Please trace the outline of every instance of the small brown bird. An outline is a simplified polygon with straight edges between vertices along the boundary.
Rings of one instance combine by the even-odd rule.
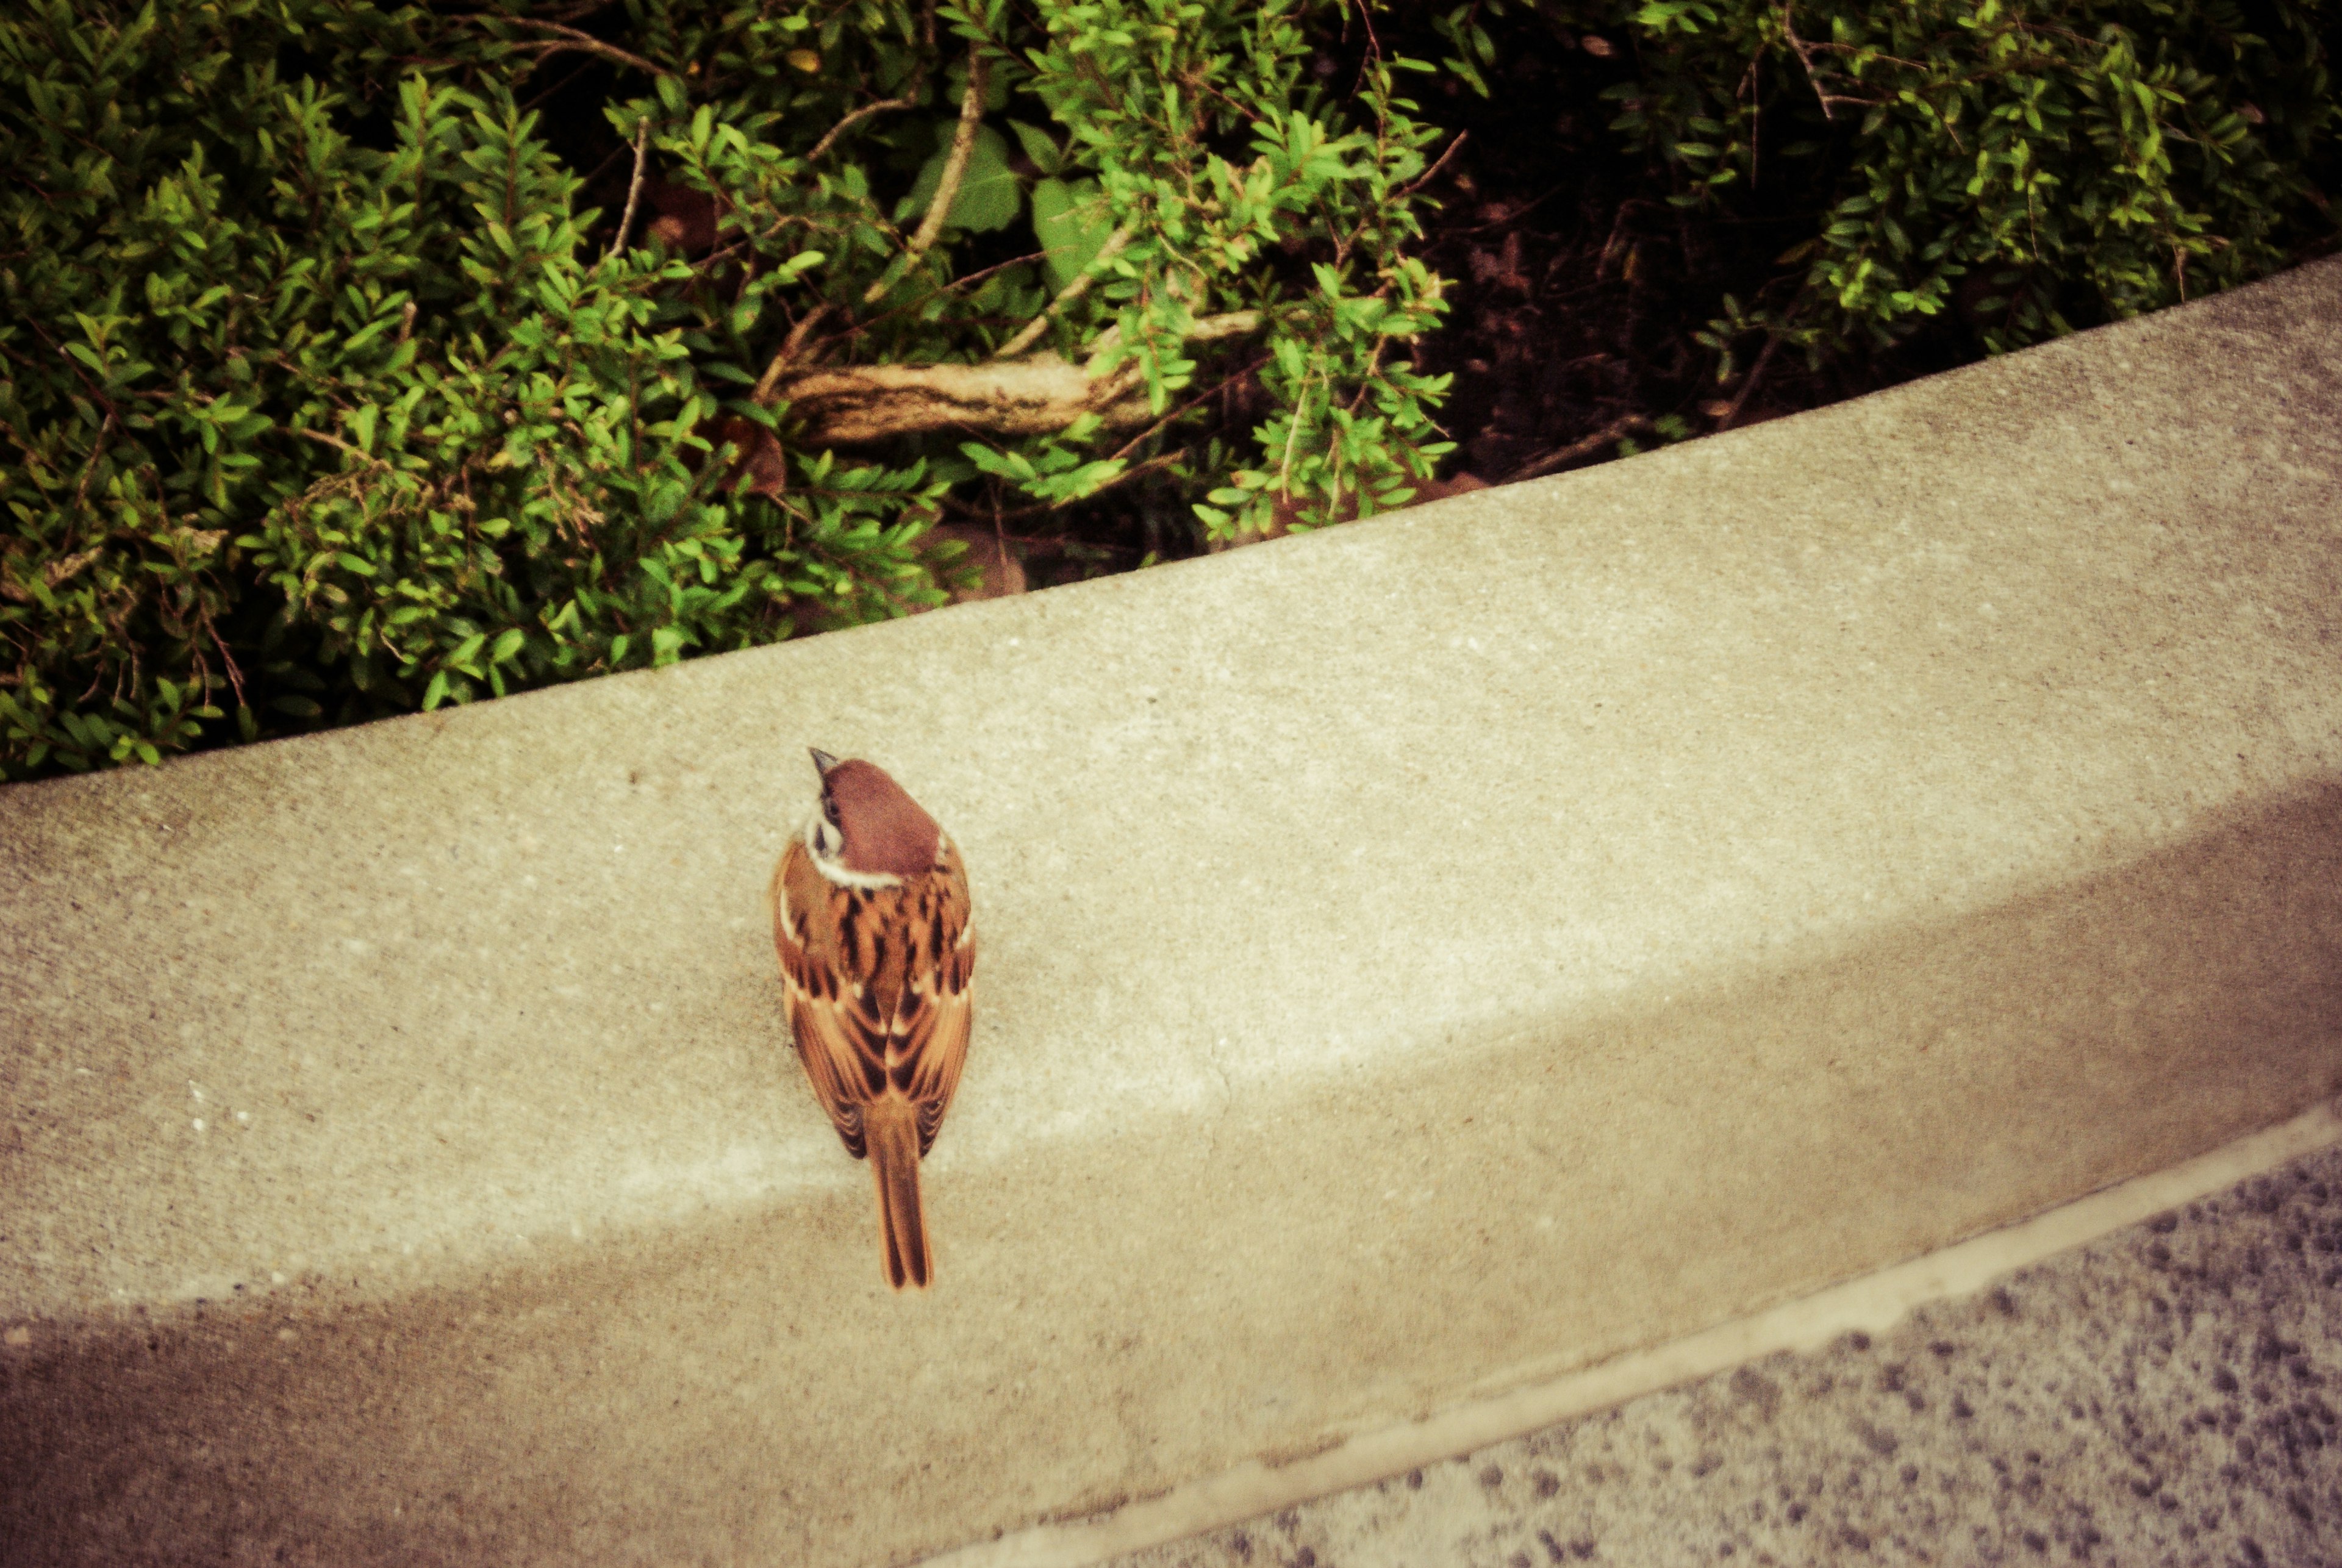
[[[865,760],[840,760],[814,749],[822,787],[819,809],[781,855],[771,885],[776,942],[795,1044],[816,1095],[851,1155],[870,1160],[876,1183],[885,1273],[893,1287],[927,1286],[933,1274],[920,1198],[918,1163],[931,1147],[961,1075],[970,1034],[975,949],[968,884],[961,855],[948,835],[885,771]]]

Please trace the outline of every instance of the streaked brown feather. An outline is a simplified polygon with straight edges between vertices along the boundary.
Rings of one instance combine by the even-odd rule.
[[[842,887],[825,879],[801,839],[791,841],[776,869],[772,885],[776,939],[793,1037],[813,1088],[849,1153],[865,1158],[874,1107],[882,1101],[906,1105],[915,1117],[919,1157],[928,1153],[959,1083],[970,1035],[975,946],[967,876],[956,844],[938,834],[936,860],[928,870],[891,888]],[[888,1240],[889,1278],[916,1259],[916,1283],[925,1283],[925,1243],[915,1236],[898,1257],[898,1239]],[[882,1189],[882,1219],[895,1212]]]

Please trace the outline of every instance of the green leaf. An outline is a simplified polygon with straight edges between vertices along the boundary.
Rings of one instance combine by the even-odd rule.
[[[1056,287],[1062,292],[1088,268],[1113,234],[1113,225],[1098,182],[1088,178],[1070,183],[1049,177],[1037,182],[1032,195],[1033,229],[1046,252],[1045,265]]]
[[[1044,176],[1056,176],[1062,171],[1065,157],[1049,134],[1031,125],[1013,120],[1008,123],[1027,156]]]
[[[1006,139],[988,126],[979,126],[958,191],[946,218],[946,225],[975,232],[992,232],[1014,223],[1023,205],[1020,184],[1007,165]],[[956,123],[947,123],[942,146],[922,167],[910,192],[898,209],[904,215],[924,215],[937,194]]]

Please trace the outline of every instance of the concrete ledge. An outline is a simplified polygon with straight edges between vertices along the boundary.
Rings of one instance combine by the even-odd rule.
[[[1728,1321],[2194,1155],[2342,1088],[2342,268],[2334,264],[1837,408],[1611,466],[1180,566],[425,719],[0,794],[1,946],[0,1534],[25,1561],[899,1561],[1364,1433]],[[985,944],[975,1049],[927,1179],[939,1286],[897,1300],[878,1281],[866,1174],[844,1158],[789,1059],[759,894],[811,791],[805,743],[887,762],[966,849]]]

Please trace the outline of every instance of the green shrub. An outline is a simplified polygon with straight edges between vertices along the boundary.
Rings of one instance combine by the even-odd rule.
[[[2328,71],[2331,0],[1573,0],[1530,8],[1560,31],[1602,30],[1634,39],[1634,76],[1611,89],[1616,130],[1674,175],[1673,203],[1733,222],[1788,211],[1810,215],[1759,299],[1731,300],[1705,339],[1733,374],[1732,345],[1752,335],[1825,350],[1895,342],[1942,314],[1957,312],[1988,353],[2179,302],[2275,271],[2335,226],[2310,172],[2331,154],[2338,108]],[[1445,13],[1440,28],[1456,52],[1448,65],[1474,76],[1496,56],[1476,5]]]
[[[1439,66],[1386,51],[1352,0],[624,0],[535,17],[517,0],[473,15],[360,0],[151,0],[142,7],[28,0],[0,18],[0,774],[17,779],[437,705],[890,615],[939,602],[954,567],[922,535],[937,519],[1064,515],[1101,497],[1189,509],[1214,538],[1286,514],[1316,523],[1397,503],[1449,448],[1431,419],[1445,388],[1404,355],[1441,318],[1443,284],[1415,256],[1433,126],[1401,85]],[[1483,86],[1501,34],[1627,40],[1615,125],[1692,215],[1795,229],[1769,283],[1720,301],[1705,337],[1726,376],[1756,344],[1834,353],[1957,315],[1992,351],[2263,274],[2332,227],[2313,179],[2335,145],[2325,0],[1486,0],[1431,15],[1456,74]]]
[[[0,122],[12,170],[0,271],[0,433],[15,449],[0,486],[15,525],[0,558],[0,764],[13,778],[184,751],[230,719],[246,739],[775,640],[796,626],[875,619],[942,599],[918,537],[951,495],[1065,506],[1144,473],[1215,494],[1216,526],[1267,514],[1272,488],[1328,506],[1397,500],[1439,454],[1426,408],[1439,390],[1391,351],[1437,320],[1439,283],[1404,253],[1417,233],[1406,191],[1429,139],[1380,63],[1344,102],[1300,81],[1316,2],[1044,1],[1027,9],[811,0],[726,9],[630,2],[616,41],[517,15],[486,21],[328,0],[153,0],[137,11],[42,0],[0,23]],[[578,210],[581,179],[520,99],[546,61],[607,68],[606,132],[632,158],[624,215]],[[1247,377],[1266,404],[1249,463],[1216,438],[1196,462],[1182,444],[1210,389]],[[999,386],[1034,394],[1003,411]]]

